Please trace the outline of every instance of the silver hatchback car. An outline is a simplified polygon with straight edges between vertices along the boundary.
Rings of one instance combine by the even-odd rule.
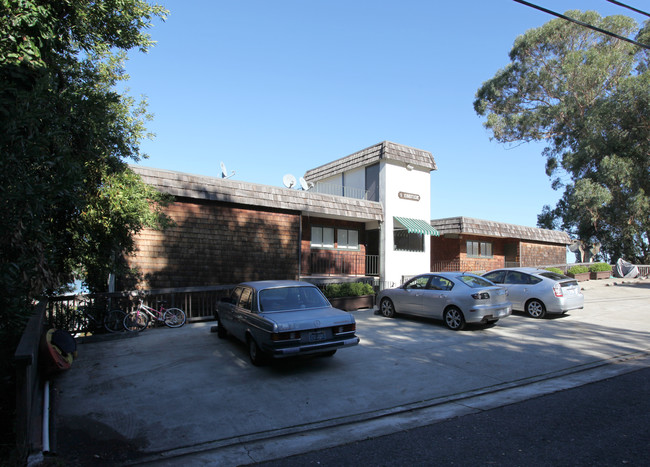
[[[562,314],[574,309],[582,309],[584,305],[584,296],[577,281],[572,278],[543,269],[531,267],[522,267],[518,268],[504,268],[491,271],[483,275],[483,277],[507,289],[514,309],[527,312],[532,318],[542,318],[549,314]]]
[[[377,297],[380,313],[386,317],[392,317],[398,313],[415,315],[443,320],[446,326],[453,330],[463,329],[466,323],[474,323],[491,324],[511,314],[512,309],[505,289],[494,284],[474,274],[455,272],[421,274],[413,278],[400,287],[381,291]]]

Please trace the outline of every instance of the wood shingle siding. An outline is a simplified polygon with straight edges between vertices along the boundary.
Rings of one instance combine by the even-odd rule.
[[[226,179],[196,175],[138,166],[133,165],[129,167],[141,177],[143,181],[161,191],[182,198],[223,202],[251,206],[300,212],[306,215],[345,218],[352,220],[377,221],[383,220],[383,210],[381,204],[377,202],[298,190]]]
[[[464,217],[452,217],[454,218],[437,219],[431,220],[431,225],[442,235],[450,234],[482,236],[486,237],[509,238],[567,245],[571,243],[571,239],[566,232],[537,228]]]
[[[430,152],[394,143],[385,140],[384,142],[377,144],[340,159],[307,171],[304,178],[309,182],[314,182],[331,177],[344,172],[374,164],[384,160],[396,161],[430,170],[438,170],[433,157]]]

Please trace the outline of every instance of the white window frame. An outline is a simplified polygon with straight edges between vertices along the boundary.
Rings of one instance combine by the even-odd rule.
[[[359,250],[359,231],[354,229],[337,229],[337,248],[340,249],[355,250]]]
[[[315,248],[334,249],[334,227],[327,227],[311,226],[311,248]]]

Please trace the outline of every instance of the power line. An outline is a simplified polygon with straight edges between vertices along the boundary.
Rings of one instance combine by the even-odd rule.
[[[513,0],[516,2],[522,4],[557,17],[574,23],[579,25],[624,41],[628,42],[643,48],[650,50],[650,45],[641,43],[636,41],[595,26],[589,24],[564,15],[545,8],[528,2],[523,0]]]
[[[650,13],[648,13],[634,7],[632,7],[621,2],[614,0],[605,0],[613,4],[626,8],[643,15],[650,17]]]

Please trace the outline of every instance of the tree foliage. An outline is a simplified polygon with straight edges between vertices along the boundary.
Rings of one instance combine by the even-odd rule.
[[[149,117],[144,100],[137,102],[125,92],[117,92],[117,85],[128,78],[124,69],[126,52],[131,49],[147,51],[154,43],[145,31],[156,17],[164,20],[166,12],[162,7],[135,0],[0,0],[0,208],[1,252],[0,267],[0,341],[17,329],[34,299],[69,282],[74,271],[83,270],[90,286],[97,291],[105,288],[107,273],[115,268],[117,254],[132,249],[132,235],[144,227],[160,227],[166,222],[159,206],[168,200],[147,186],[128,169],[127,160],[139,161],[139,143],[147,134],[145,124]]]
[[[563,195],[554,209],[546,205],[538,218],[538,225],[547,228],[563,228],[587,243],[601,242],[603,251],[613,258],[622,257],[634,261],[650,262],[650,89],[649,50],[561,19],[554,19],[539,28],[531,30],[517,38],[510,53],[510,63],[477,90],[474,108],[479,115],[487,117],[485,124],[497,141],[504,143],[545,141],[546,172],[555,189],[564,189]],[[566,15],[597,27],[650,45],[650,22],[641,27],[632,19],[624,16],[601,17],[597,12],[568,11]]]

